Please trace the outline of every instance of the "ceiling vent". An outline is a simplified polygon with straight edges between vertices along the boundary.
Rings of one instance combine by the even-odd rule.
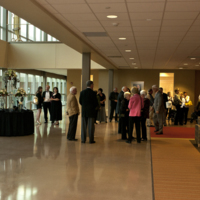
[[[108,36],[106,32],[83,32],[83,34],[87,37],[107,37]]]

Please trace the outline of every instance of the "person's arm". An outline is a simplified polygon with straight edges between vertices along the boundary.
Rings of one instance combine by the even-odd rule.
[[[80,94],[79,101],[80,105],[82,105],[82,91]]]
[[[131,110],[133,102],[133,101],[134,100],[130,99],[128,107],[130,111]]]
[[[59,94],[57,94],[57,98],[51,98],[51,101],[60,101],[61,99],[61,95]]]

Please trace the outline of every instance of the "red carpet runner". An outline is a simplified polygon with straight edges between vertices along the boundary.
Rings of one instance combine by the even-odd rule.
[[[164,127],[163,130],[163,135],[156,135],[154,132],[155,128],[153,127],[151,127],[150,129],[151,135],[151,137],[169,138],[195,138],[195,128],[179,127]]]

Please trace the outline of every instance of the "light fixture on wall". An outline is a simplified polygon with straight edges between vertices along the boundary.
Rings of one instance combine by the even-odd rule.
[[[113,19],[118,17],[119,16],[113,15],[108,15],[107,18]]]

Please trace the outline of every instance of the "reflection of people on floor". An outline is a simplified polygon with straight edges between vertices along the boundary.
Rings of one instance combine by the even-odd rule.
[[[34,147],[34,153],[37,158],[40,159],[43,157],[48,158],[57,159],[60,153],[61,142],[62,136],[62,129],[57,127],[55,129],[54,126],[52,126],[50,128],[49,134],[47,134],[47,126],[45,123],[44,130],[44,131],[42,135],[40,133],[40,129],[41,128],[37,127],[37,133],[35,142]]]

